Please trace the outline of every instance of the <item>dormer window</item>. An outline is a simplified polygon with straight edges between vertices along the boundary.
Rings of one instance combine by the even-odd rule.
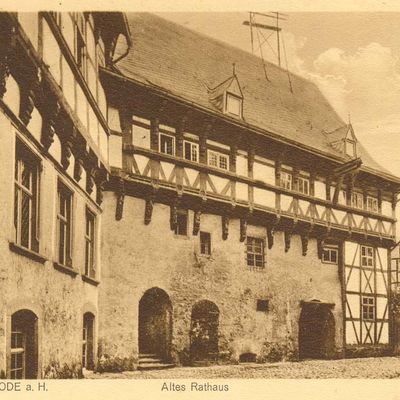
[[[345,140],[345,151],[346,155],[351,156],[349,157],[355,158],[356,156],[356,145],[354,141],[350,140],[346,139],[348,140]]]
[[[225,112],[236,116],[241,117],[242,113],[242,100],[241,98],[230,93],[226,93],[226,108]]]

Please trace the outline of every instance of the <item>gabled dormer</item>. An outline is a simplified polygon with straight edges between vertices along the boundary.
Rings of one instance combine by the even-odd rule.
[[[239,118],[243,119],[243,94],[240,85],[239,81],[234,70],[233,75],[214,88],[209,90],[209,94],[210,102],[225,114]]]
[[[345,156],[352,158],[357,158],[357,139],[355,135],[354,130],[351,124],[351,122],[327,134],[330,141],[331,146],[342,153]]]

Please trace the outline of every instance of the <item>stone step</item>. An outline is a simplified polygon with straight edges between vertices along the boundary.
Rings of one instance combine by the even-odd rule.
[[[139,362],[138,369],[139,370],[158,370],[172,368],[176,365],[173,364],[163,363],[147,363],[143,364]]]
[[[139,359],[142,358],[157,358],[157,354],[151,353],[140,353],[139,355]]]
[[[139,362],[140,364],[157,363],[163,363],[163,360],[159,358],[154,357],[150,357],[144,358],[145,357],[141,357],[139,358]]]

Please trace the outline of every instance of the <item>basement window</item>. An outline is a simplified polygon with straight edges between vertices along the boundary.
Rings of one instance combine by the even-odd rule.
[[[247,265],[252,268],[259,269],[264,268],[264,240],[260,238],[247,237],[247,241],[246,246],[247,246],[246,253]]]
[[[268,311],[269,307],[269,300],[265,299],[258,299],[257,302],[257,306],[256,310],[261,312],[265,312]]]
[[[207,255],[207,256],[211,255],[211,236],[209,232],[202,232],[201,230],[200,235],[200,253],[203,255]]]
[[[323,263],[334,264],[338,264],[338,248],[334,247],[325,247],[323,248],[322,261]]]

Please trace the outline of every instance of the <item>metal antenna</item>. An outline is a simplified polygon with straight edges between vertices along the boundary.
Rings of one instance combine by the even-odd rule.
[[[280,21],[287,19],[287,15],[279,12],[271,12],[267,14],[263,13],[255,12],[249,12],[249,21],[244,21],[243,24],[250,27],[251,42],[252,50],[253,55],[254,53],[254,35],[253,30],[256,29],[257,33],[262,29],[271,31],[276,32],[277,42],[277,57],[278,65],[281,66],[281,46],[280,33],[282,29],[279,24]],[[275,25],[271,25],[263,23],[259,23],[254,20],[257,15],[261,18],[273,18],[275,22]],[[268,43],[268,37],[263,43],[258,43],[261,51],[261,47],[264,43]]]

